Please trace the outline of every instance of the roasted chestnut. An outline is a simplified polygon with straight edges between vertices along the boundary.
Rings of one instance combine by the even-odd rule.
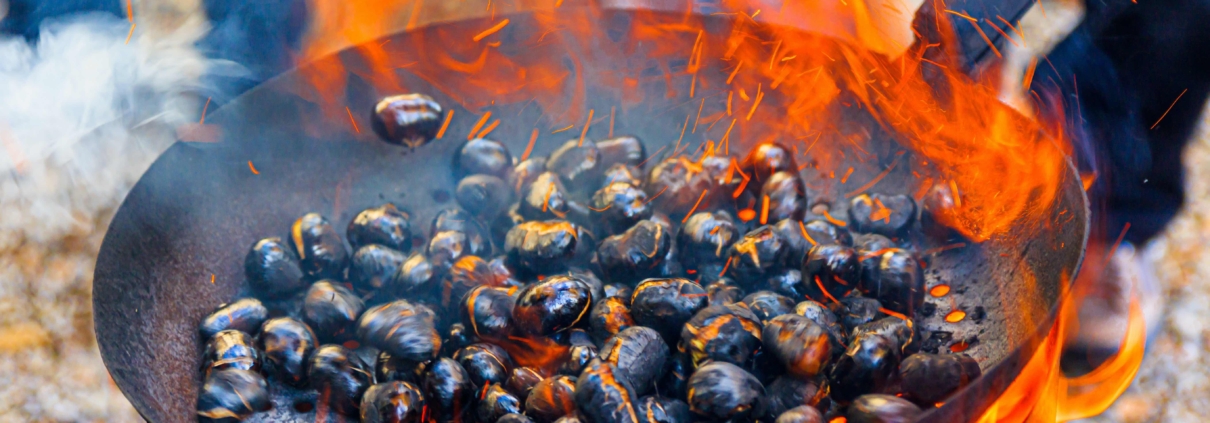
[[[521,401],[521,403],[525,403],[532,389],[545,379],[536,369],[529,367],[514,367],[510,372],[510,374],[504,385],[507,390]]]
[[[399,266],[389,282],[391,291],[400,297],[411,297],[428,291],[433,285],[436,271],[426,255],[419,253],[415,253],[410,256]]]
[[[478,402],[476,409],[478,421],[483,422],[495,422],[507,414],[519,414],[524,411],[522,402],[517,397],[510,393],[499,384],[492,384],[487,386]]]
[[[352,337],[355,323],[361,315],[364,308],[364,303],[360,298],[348,289],[341,285],[327,280],[323,280],[313,284],[307,292],[303,305],[303,320],[316,332],[321,342],[336,341],[342,341]]]
[[[473,254],[482,257],[487,257],[491,251],[488,228],[470,213],[462,209],[452,207],[441,210],[431,222],[429,233],[434,234],[445,231],[463,232],[467,236],[468,244]]]
[[[859,195],[850,201],[849,214],[849,220],[856,231],[877,233],[891,237],[903,235],[915,220],[917,211],[916,203],[909,195],[887,195],[875,193]]]
[[[519,163],[513,167],[513,171],[509,174],[507,182],[513,191],[514,195],[520,196],[526,189],[538,176],[546,171],[546,157],[532,157]]]
[[[823,396],[827,394],[826,390],[821,392],[820,387],[813,380],[804,380],[794,376],[785,375],[775,378],[767,387],[767,416],[779,416],[790,410],[801,407],[808,407],[813,410]],[[814,415],[819,416],[817,409]]]
[[[424,144],[433,139],[441,126],[444,114],[441,105],[428,96],[414,93],[409,94],[390,96],[381,99],[376,105],[371,116],[372,128],[381,138],[390,143],[399,144],[414,148]]]
[[[545,379],[535,385],[531,393],[525,401],[525,414],[538,423],[552,423],[562,417],[573,414],[576,410],[575,399],[576,377],[562,375]]]
[[[609,339],[602,345],[600,359],[615,366],[617,376],[626,379],[636,395],[642,395],[654,389],[656,383],[663,374],[665,363],[669,356],[669,347],[655,330],[640,326],[635,326],[621,331]]]
[[[268,316],[268,311],[260,301],[254,298],[243,298],[221,306],[202,321],[199,330],[203,339],[207,339],[224,330],[235,330],[250,333],[255,333]]]
[[[591,307],[591,297],[590,288],[586,282],[577,276],[569,275],[558,275],[530,285],[524,288],[519,294],[512,314],[513,320],[520,331],[529,335],[548,336],[575,326]]]
[[[854,338],[845,352],[830,370],[828,376],[831,398],[841,404],[847,404],[863,394],[881,392],[890,385],[900,361],[900,352],[892,339],[879,335],[868,334]]]
[[[620,376],[617,369],[612,364],[598,360],[594,360],[588,364],[576,381],[574,393],[575,403],[580,413],[588,422],[599,423],[637,423],[639,419],[635,405],[637,397],[626,378]]]
[[[520,199],[519,214],[528,220],[538,220],[565,219],[572,211],[574,207],[581,207],[571,203],[571,195],[557,174],[550,172],[544,172],[535,177],[533,181],[524,187]]]
[[[767,392],[757,378],[736,365],[726,362],[712,362],[699,367],[688,380],[689,393],[688,402],[691,411],[700,417],[714,421],[744,421],[753,420],[763,413],[760,402]]]
[[[630,301],[634,291],[630,285],[622,284],[611,284],[603,284],[603,294],[606,299],[611,298],[617,298],[623,302],[623,304],[629,307]]]
[[[760,348],[762,326],[757,316],[742,303],[708,306],[697,313],[683,326],[678,349],[689,354],[695,366],[699,367],[708,361],[726,362],[742,366],[749,365],[756,351]]]
[[[479,217],[490,221],[506,211],[513,199],[513,193],[505,181],[498,177],[490,175],[470,175],[460,180],[455,190],[455,197],[461,207]]]
[[[722,277],[706,286],[707,293],[709,299],[708,306],[721,305],[726,305],[741,302],[744,295],[744,289],[740,287],[731,279],[727,277]]]
[[[808,318],[795,314],[785,314],[770,320],[762,331],[762,339],[765,349],[774,356],[791,375],[809,379],[820,373],[829,362],[831,355],[831,346],[830,339],[825,329]]]
[[[641,187],[643,182],[643,176],[641,172],[637,167],[623,164],[615,164],[606,170],[603,177],[602,186],[607,186],[613,183],[621,182],[630,184],[631,186]]]
[[[857,287],[861,276],[861,269],[858,256],[852,248],[833,244],[827,245],[817,245],[809,251],[802,268],[803,283],[810,299],[821,302],[829,301],[829,296],[833,299],[841,298]]]
[[[911,253],[900,249],[887,249],[873,259],[878,261],[874,276],[867,272],[862,275],[861,291],[879,300],[883,307],[908,316],[912,316],[917,308],[923,303],[925,293],[923,273],[920,264]]]
[[[500,178],[506,177],[509,170],[514,164],[513,159],[506,146],[497,141],[480,138],[476,138],[466,142],[455,152],[453,161],[455,177],[459,179],[472,175],[488,175]]]
[[[378,244],[406,254],[412,250],[412,238],[410,216],[408,212],[398,209],[394,204],[388,203],[377,207],[369,208],[361,211],[351,220],[347,228],[347,236],[350,244],[355,250],[371,244]]]
[[[422,387],[426,404],[433,409],[429,415],[441,422],[455,421],[461,417],[465,408],[472,403],[476,392],[468,374],[460,364],[452,359],[443,357],[433,361],[426,369],[423,378]]]
[[[498,286],[498,280],[490,264],[477,256],[471,256],[460,257],[450,268],[448,272],[442,280],[439,300],[442,309],[452,312],[460,306],[467,293],[479,286]]]
[[[922,412],[917,406],[906,400],[893,395],[875,394],[868,394],[857,398],[849,407],[845,416],[848,422],[857,423],[908,423],[916,421],[916,417]]]
[[[311,388],[321,392],[320,400],[325,401],[332,411],[347,416],[359,416],[360,403],[365,392],[374,381],[374,377],[368,365],[355,353],[340,345],[324,345],[317,348],[308,363],[308,377]]]
[[[854,295],[840,299],[840,309],[837,313],[840,317],[840,323],[846,330],[851,331],[857,327],[874,321],[884,316],[880,311],[881,305],[876,299],[865,297],[858,295]]]
[[[394,357],[389,353],[381,350],[376,358],[375,367],[375,379],[378,383],[382,383],[394,381],[402,381],[412,383],[419,383],[423,367],[423,363],[413,361]]]
[[[472,251],[467,234],[457,231],[442,231],[434,234],[429,243],[426,251],[431,265],[439,271],[443,272],[449,270],[455,262],[465,257],[472,256],[480,256]]]
[[[245,276],[251,285],[259,294],[269,298],[280,298],[287,297],[304,289],[308,286],[308,282],[303,280],[303,274],[297,256],[293,251],[286,247],[280,238],[273,237],[260,240],[253,244],[245,258]]]
[[[211,373],[205,380],[197,400],[197,413],[199,422],[212,422],[233,423],[243,420],[257,412],[270,410],[272,406],[269,395],[269,388],[264,378],[252,371],[230,368]]]
[[[676,244],[678,251],[678,257],[685,269],[691,269],[701,273],[718,274],[727,258],[730,247],[739,235],[729,216],[723,213],[715,212],[701,212],[691,215],[681,227],[676,239]]]
[[[694,370],[694,368],[691,357],[687,354],[679,352],[673,352],[670,356],[665,367],[663,376],[657,383],[657,392],[664,396],[674,398],[685,398],[688,391],[688,380]]]
[[[606,299],[595,304],[589,315],[589,322],[590,334],[593,340],[601,343],[623,330],[635,325],[628,307],[623,299],[618,297],[607,297]]]
[[[516,299],[509,294],[509,289],[481,285],[473,289],[463,297],[460,316],[462,322],[466,328],[470,328],[476,336],[483,338],[505,340],[512,331],[511,317]]]
[[[758,287],[789,298],[808,298],[807,286],[803,280],[801,271],[797,269],[785,269],[781,271],[768,276]]]
[[[578,376],[582,371],[590,362],[598,357],[598,350],[595,346],[589,345],[572,345],[568,351],[568,359],[559,366],[558,375]]]
[[[452,353],[464,347],[478,342],[478,338],[471,329],[466,328],[462,323],[452,323],[448,329],[442,344],[441,356],[451,356]]]
[[[301,268],[305,274],[314,279],[329,278],[339,279],[343,276],[348,260],[348,252],[343,241],[326,218],[317,213],[308,213],[296,220],[291,228],[292,247],[300,259]]]
[[[671,219],[679,220],[695,208],[699,210],[712,210],[717,208],[716,199],[722,197],[728,197],[717,188],[711,174],[705,171],[701,165],[683,157],[673,157],[660,162],[649,171],[646,181],[645,189],[655,208],[668,214]]]
[[[645,220],[638,223],[623,233],[605,238],[597,248],[597,260],[605,279],[611,282],[632,284],[636,281],[646,278],[665,276],[663,264],[672,248],[672,237],[664,226],[650,220]]]
[[[771,291],[758,291],[744,297],[742,301],[760,321],[763,325],[773,318],[785,314],[793,314],[796,306],[795,302],[787,297]]]
[[[635,288],[631,301],[631,315],[637,324],[655,329],[670,346],[676,344],[680,337],[682,326],[708,304],[707,292],[699,285],[688,280],[679,278],[669,279],[649,279],[641,283]]]
[[[779,143],[765,142],[757,145],[751,149],[741,162],[741,169],[757,183],[764,184],[774,173],[781,172],[798,173],[798,167],[790,150]],[[761,186],[750,183],[750,187],[754,185]]]
[[[729,250],[729,275],[742,284],[749,285],[759,282],[764,278],[777,273],[783,268],[785,258],[789,251],[788,246],[773,227],[766,225],[750,231],[734,243]]]
[[[600,161],[606,167],[610,167],[619,165],[630,166],[640,166],[647,158],[645,147],[643,143],[637,138],[633,136],[622,136],[596,142],[595,145],[600,154]]]
[[[227,330],[218,333],[207,342],[202,358],[202,371],[207,374],[219,370],[230,368],[259,372],[262,364],[262,353],[255,347],[252,337],[244,332],[233,330]]]
[[[419,388],[408,382],[394,381],[377,384],[368,388],[365,392],[360,405],[360,417],[362,423],[422,423],[426,407],[425,400]]]
[[[628,182],[614,182],[603,187],[593,195],[591,210],[596,214],[592,217],[600,223],[605,234],[615,234],[620,233],[631,227],[638,222],[650,218],[653,211],[648,203],[648,195],[640,188]]]
[[[408,258],[402,252],[376,244],[371,244],[359,248],[352,257],[349,273],[349,280],[357,290],[371,292],[376,291],[390,284],[399,268]]]
[[[899,374],[906,399],[929,405],[941,402],[954,393],[960,390],[981,375],[980,367],[974,359],[964,354],[946,354],[942,355],[922,353],[917,353],[905,358],[899,366]]]
[[[586,194],[600,186],[600,180],[605,169],[612,164],[605,164],[601,162],[601,155],[594,142],[588,140],[572,139],[563,144],[549,155],[547,161],[547,170],[560,176],[565,184],[574,192]]]
[[[910,318],[905,319],[897,316],[892,316],[879,319],[854,327],[851,332],[853,337],[858,337],[867,334],[875,334],[884,336],[891,339],[904,356],[918,352],[920,348],[920,342],[916,333],[916,328]]]
[[[779,171],[773,174],[766,180],[761,188],[761,223],[776,222],[784,219],[801,220],[805,217],[807,206],[807,199],[806,186],[796,172]]]
[[[476,343],[463,348],[454,353],[453,359],[465,369],[470,380],[477,388],[490,384],[503,384],[510,375],[513,364],[511,357],[505,350],[493,344],[485,343]]]
[[[436,358],[441,346],[441,338],[435,327],[434,317],[431,311],[421,306],[413,304],[405,300],[398,300],[393,302],[377,306],[366,311],[358,321],[357,333],[362,342],[389,353],[394,357],[417,362],[427,361]]]
[[[842,325],[834,312],[822,304],[811,300],[806,300],[795,305],[795,314],[803,316],[809,319],[826,330],[831,340],[830,344],[833,357],[837,356],[843,352],[847,343],[848,335],[848,330]]]
[[[640,399],[637,405],[639,417],[641,423],[691,423],[695,421],[694,417],[687,404],[683,401],[677,399],[659,396],[648,396]]]
[[[575,252],[578,240],[578,226],[563,220],[552,220],[550,221],[534,221],[522,223],[509,230],[506,236],[504,248],[508,265],[528,275],[553,274],[565,271]]]
[[[262,325],[257,340],[257,346],[263,353],[263,362],[266,373],[291,386],[300,387],[306,383],[306,367],[307,361],[318,345],[316,336],[308,326],[297,320],[286,317],[269,319]]]

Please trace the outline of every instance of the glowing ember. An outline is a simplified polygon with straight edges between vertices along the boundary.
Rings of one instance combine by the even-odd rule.
[[[948,313],[945,317],[945,321],[952,323],[956,323],[962,321],[966,316],[966,312],[959,310],[955,310]]]
[[[934,297],[942,297],[946,295],[950,292],[950,285],[941,284],[933,287],[929,291],[930,295]]]

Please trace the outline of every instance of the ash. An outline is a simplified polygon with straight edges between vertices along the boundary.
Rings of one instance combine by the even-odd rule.
[[[200,19],[186,16],[166,25],[145,15],[127,44],[131,22],[109,15],[82,16],[45,24],[35,44],[20,38],[0,38],[0,124],[0,421],[140,421],[138,416],[108,376],[96,347],[91,318],[91,284],[96,255],[113,211],[152,161],[176,140],[176,127],[197,120],[202,105],[193,94],[208,63],[191,47],[205,30]]]

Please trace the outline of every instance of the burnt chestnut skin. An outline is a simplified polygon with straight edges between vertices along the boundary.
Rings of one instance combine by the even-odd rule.
[[[551,220],[549,221],[532,221],[519,224],[510,229],[506,235],[504,248],[508,265],[527,275],[552,274],[564,272],[575,253],[579,239],[577,226],[563,220]]]
[[[552,423],[560,418],[574,413],[576,409],[574,396],[577,378],[569,376],[561,375],[542,380],[535,386],[525,401],[525,414],[538,423]]]
[[[617,371],[616,375],[627,380],[637,396],[653,391],[655,384],[663,374],[665,363],[669,356],[669,347],[656,331],[650,328],[639,326],[634,326],[621,331],[609,339],[602,345],[600,359],[613,365]]]
[[[714,421],[746,421],[759,417],[762,413],[760,402],[766,391],[757,378],[736,365],[725,362],[712,362],[698,368],[690,378],[688,384],[690,393],[688,400],[691,411],[700,417]]]
[[[948,397],[966,386],[981,375],[980,367],[974,359],[964,354],[946,354],[942,355],[923,353],[918,353],[905,358],[899,367],[899,373],[906,398],[919,403],[929,405],[944,401]]]
[[[441,105],[428,96],[414,93],[384,97],[378,102],[372,111],[371,120],[373,130],[384,140],[390,143],[403,145],[414,148],[424,144],[433,139],[443,122],[444,114]]]
[[[787,314],[771,319],[762,331],[763,348],[774,356],[790,374],[809,379],[820,373],[829,362],[831,356],[830,339],[825,329],[807,318],[796,314]]]
[[[432,287],[437,271],[425,255],[421,253],[414,253],[401,264],[389,282],[389,291],[399,297],[409,298],[422,292],[426,292]]]
[[[603,187],[592,196],[591,210],[594,214],[593,218],[600,223],[603,233],[610,235],[619,233],[624,231],[640,221],[650,218],[652,214],[652,209],[648,203],[648,195],[640,188],[628,182],[614,182]]]
[[[584,194],[590,193],[600,186],[600,180],[605,169],[609,166],[601,162],[601,155],[595,144],[590,140],[573,139],[566,142],[550,154],[547,160],[547,170],[560,176],[564,184],[574,192]]]
[[[655,208],[668,214],[670,218],[679,221],[697,205],[697,210],[713,210],[718,208],[717,199],[728,196],[717,187],[711,173],[698,164],[690,161],[684,157],[672,157],[661,162],[649,170],[645,189]]]
[[[377,306],[366,311],[359,319],[357,333],[362,342],[389,353],[394,357],[419,362],[426,361],[436,358],[441,346],[441,338],[436,329],[431,311],[415,305],[405,300],[398,300],[393,302]]]
[[[917,406],[906,400],[893,395],[875,394],[869,394],[857,398],[848,408],[846,416],[848,422],[859,423],[907,423],[914,422],[917,416],[922,412]]]
[[[509,354],[503,349],[493,344],[485,343],[476,343],[463,348],[454,353],[453,359],[466,371],[471,383],[478,389],[487,384],[503,384],[509,377],[513,363]]]
[[[595,342],[602,343],[619,332],[636,324],[624,299],[618,297],[608,297],[594,305],[589,315],[589,334]]]
[[[778,416],[794,408],[805,406],[813,409],[822,398],[819,385],[814,380],[806,380],[790,375],[782,375],[773,380],[767,387],[767,417]]]
[[[677,235],[676,244],[678,251],[678,257],[685,269],[691,269],[703,274],[707,273],[718,274],[727,258],[730,247],[739,236],[738,232],[729,216],[723,213],[699,212],[692,215],[681,227]]]
[[[697,367],[709,361],[726,362],[742,366],[749,365],[761,343],[761,322],[742,302],[733,304],[708,306],[697,313],[683,326],[678,350],[688,353]]]
[[[513,329],[511,318],[516,299],[510,295],[508,289],[481,285],[473,289],[464,296],[460,310],[460,318],[465,328],[469,328],[476,336],[483,338],[502,340],[506,339]]]
[[[744,297],[742,301],[756,316],[764,326],[770,320],[781,315],[793,313],[796,305],[794,301],[787,297],[771,291],[757,291]]]
[[[463,410],[472,402],[475,394],[474,387],[468,374],[460,364],[452,359],[443,357],[434,361],[427,367],[423,377],[422,387],[426,404],[432,409],[430,415],[440,421],[451,421],[462,415]]]
[[[278,237],[261,239],[253,244],[245,258],[245,276],[253,288],[261,295],[268,298],[284,298],[307,288],[308,282],[303,280],[303,274],[296,254]]]
[[[892,339],[871,333],[854,338],[846,351],[831,369],[828,376],[832,399],[842,404],[846,404],[865,394],[880,392],[888,387],[900,362],[900,352]]]
[[[258,347],[263,353],[263,362],[266,373],[283,382],[292,386],[299,387],[304,386],[307,381],[306,376],[306,363],[317,346],[317,339],[311,328],[299,321],[288,317],[269,319],[262,326],[256,341]]]
[[[821,302],[829,301],[828,296],[820,290],[821,285],[832,298],[841,299],[860,284],[861,269],[857,254],[852,248],[833,244],[828,245],[817,245],[809,251],[802,268],[803,283],[810,299]]]
[[[531,391],[536,385],[544,380],[543,376],[534,368],[526,367],[514,367],[504,385],[506,389],[523,403],[526,401]]]
[[[268,311],[260,301],[254,298],[243,298],[221,306],[203,320],[199,327],[199,331],[203,339],[207,339],[224,330],[236,330],[248,333],[255,333],[268,316]]]
[[[226,369],[212,372],[200,389],[197,403],[198,422],[212,422],[233,423],[241,421],[256,412],[269,410],[272,406],[269,395],[269,388],[264,378],[252,371],[237,369]]]
[[[608,237],[601,242],[597,250],[597,260],[605,280],[615,283],[625,283],[632,284],[636,281],[647,278],[664,276],[664,262],[672,248],[673,236],[669,234],[666,227],[650,220],[643,220],[621,234]]]
[[[326,218],[317,213],[308,213],[297,219],[291,227],[291,246],[300,259],[301,268],[306,275],[314,279],[328,278],[341,279],[348,262],[349,254],[343,241]]]
[[[409,382],[393,381],[374,385],[367,389],[363,397],[360,407],[360,417],[362,423],[421,423],[426,401],[419,388]]]
[[[453,311],[459,307],[468,292],[476,287],[485,285],[490,286],[497,286],[501,284],[490,264],[477,256],[467,256],[459,259],[453,264],[441,282],[439,299],[442,310]]]
[[[346,231],[349,243],[355,249],[372,244],[378,244],[406,254],[412,250],[412,239],[410,217],[408,212],[399,209],[393,204],[387,203],[380,206],[366,209],[360,212],[350,221]]]
[[[360,298],[342,285],[326,280],[314,283],[308,291],[303,303],[303,319],[316,333],[321,341],[337,341],[351,338],[355,329],[354,324],[361,315],[365,305]]]
[[[611,364],[598,360],[594,360],[586,367],[577,380],[574,397],[577,408],[586,421],[593,423],[637,423],[639,419],[635,405],[637,397],[626,379],[618,375],[618,370]]]
[[[497,141],[479,138],[475,138],[464,143],[455,153],[453,161],[455,178],[460,179],[472,175],[488,175],[500,178],[506,177],[513,164],[513,159],[507,148],[501,143]]]
[[[517,329],[530,335],[547,336],[569,329],[577,324],[587,313],[591,306],[590,286],[581,278],[571,275],[558,275],[527,286],[519,293],[512,315]]]
[[[214,371],[230,368],[259,372],[262,364],[262,353],[255,347],[252,337],[243,331],[227,330],[218,333],[207,342],[202,358],[202,370],[206,375]]]
[[[511,414],[519,414],[524,411],[522,403],[517,397],[510,393],[499,384],[492,384],[487,387],[477,405],[476,409],[478,421],[483,422],[495,422],[506,415]]]
[[[729,258],[730,264],[728,274],[742,285],[749,286],[758,282],[766,277],[778,273],[783,267],[785,258],[789,251],[787,244],[772,226],[766,225],[750,231],[732,245],[729,251]]]
[[[840,310],[837,312],[840,316],[840,323],[846,330],[851,331],[857,327],[874,321],[883,316],[880,310],[881,305],[876,299],[865,297],[858,295],[851,295],[840,300]]]
[[[690,423],[694,422],[694,417],[687,404],[682,400],[660,396],[648,396],[640,399],[638,404],[636,405],[641,423]]]
[[[569,348],[568,354],[569,358],[558,368],[558,374],[563,375],[578,376],[587,365],[598,357],[598,349],[592,345],[574,345]]]
[[[637,324],[655,329],[669,345],[674,345],[680,337],[682,326],[692,318],[697,312],[706,307],[707,302],[706,291],[701,286],[686,279],[672,278],[670,279],[649,279],[641,283],[635,288],[631,301],[631,314]]]
[[[866,294],[879,300],[883,307],[908,316],[914,315],[914,311],[923,304],[925,293],[923,272],[919,263],[913,255],[907,251],[893,248],[884,250],[872,259],[878,262],[874,275],[862,274],[861,290]]]
[[[368,365],[355,353],[340,345],[323,345],[317,349],[310,359],[308,377],[311,388],[324,393],[331,410],[345,416],[358,416],[360,404],[364,393],[375,380]]]

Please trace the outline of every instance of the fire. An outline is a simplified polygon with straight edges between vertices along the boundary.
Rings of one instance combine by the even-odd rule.
[[[612,127],[629,113],[663,113],[644,106],[655,100],[687,105],[667,118],[678,123],[681,135],[672,151],[656,150],[650,157],[729,155],[762,141],[777,141],[794,150],[802,169],[823,176],[828,186],[811,186],[840,202],[875,189],[896,171],[916,175],[911,191],[918,202],[932,189],[944,190],[953,200],[938,218],[976,243],[1004,235],[1010,227],[1045,224],[1066,173],[1068,147],[1059,116],[1051,120],[1023,115],[999,101],[997,74],[978,81],[962,73],[948,17],[970,18],[961,10],[948,10],[942,2],[925,2],[918,25],[909,27],[915,6],[888,0],[720,0],[716,12],[704,17],[680,6],[662,11],[634,10],[626,0],[556,0],[488,1],[477,19],[437,27],[424,25],[466,17],[468,7],[483,7],[483,3],[410,0],[311,0],[312,32],[299,60],[304,83],[299,93],[324,109],[331,122],[301,122],[319,134],[357,113],[344,109],[349,71],[382,94],[408,92],[408,81],[425,81],[435,93],[466,110],[455,115],[452,106],[439,133],[478,121],[468,137],[488,135],[497,125],[533,127],[524,156],[553,137],[539,138],[540,132],[583,141],[591,128]],[[1130,327],[1121,354],[1090,375],[1066,380],[1057,368],[1064,335],[1072,326],[1072,295],[1065,295],[1059,319],[1023,372],[980,421],[1058,421],[1099,413],[1129,384],[1142,356],[1142,324],[1137,305],[1132,305]],[[742,197],[750,177],[741,171],[742,186],[734,192],[741,220],[766,219],[764,200]],[[562,353],[542,345],[514,344],[512,353],[540,366]],[[498,105],[541,107],[541,122],[510,122],[517,117],[499,113]],[[884,134],[893,137],[906,151],[876,151],[870,140]],[[589,96],[608,96],[609,117],[589,107]],[[357,47],[337,60],[319,59],[348,45]],[[861,116],[864,127],[843,124],[850,116]],[[395,32],[415,29],[408,37],[378,38]],[[822,214],[835,223],[845,224],[823,210]],[[961,248],[962,242],[940,248]]]

